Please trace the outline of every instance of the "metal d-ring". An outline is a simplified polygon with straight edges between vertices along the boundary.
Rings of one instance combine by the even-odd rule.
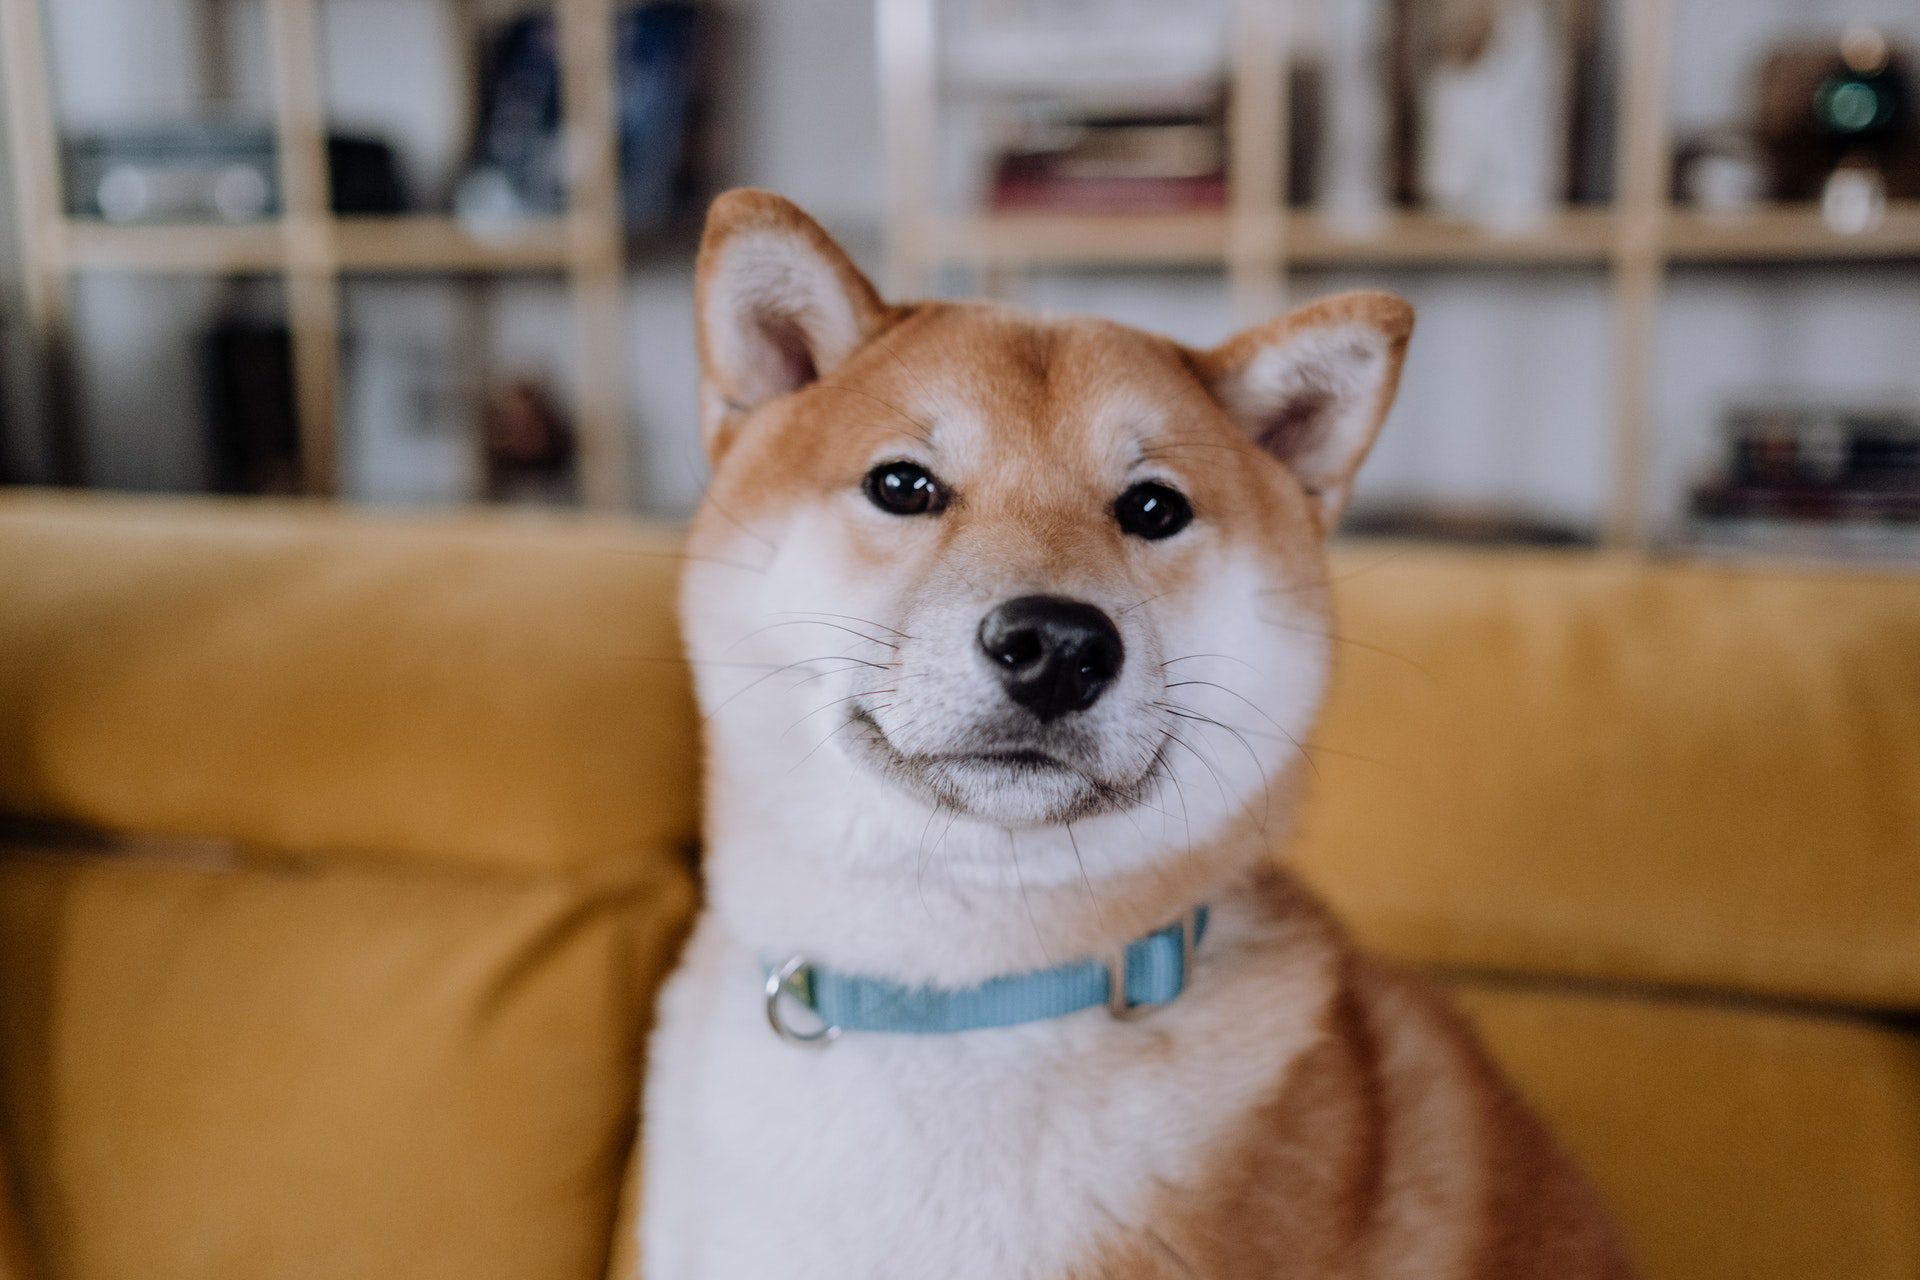
[[[838,1038],[841,1028],[825,1022],[820,1029],[810,1032],[802,1032],[794,1029],[785,1022],[780,1011],[781,997],[791,991],[791,984],[796,975],[807,966],[804,954],[796,953],[768,977],[765,986],[765,1004],[767,1020],[774,1031],[782,1038],[792,1043],[822,1047]]]

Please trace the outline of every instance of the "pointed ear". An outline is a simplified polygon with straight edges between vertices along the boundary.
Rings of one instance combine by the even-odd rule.
[[[701,366],[701,411],[703,435],[710,457],[717,458],[738,420],[766,402],[823,377],[892,318],[892,312],[836,243],[796,205],[770,192],[738,188],[720,195],[710,207],[696,267],[696,318]]]
[[[1286,465],[1314,500],[1322,530],[1331,531],[1347,501],[1355,475],[1393,403],[1414,321],[1412,306],[1395,296],[1374,292],[1354,292],[1321,299],[1272,322],[1245,331],[1198,358],[1198,369],[1215,397],[1257,442]]]

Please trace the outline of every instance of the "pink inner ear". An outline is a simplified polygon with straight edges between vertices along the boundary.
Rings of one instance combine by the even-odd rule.
[[[759,319],[760,335],[770,357],[775,361],[778,384],[783,390],[796,389],[816,381],[818,376],[817,364],[801,326],[792,317],[781,314],[763,314]]]
[[[1316,432],[1333,401],[1333,394],[1323,387],[1307,387],[1292,396],[1264,421],[1256,435],[1257,441],[1262,448],[1284,460],[1294,458],[1314,444]]]

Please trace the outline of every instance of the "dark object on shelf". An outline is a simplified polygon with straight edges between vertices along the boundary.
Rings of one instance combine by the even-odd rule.
[[[1474,545],[1520,545],[1562,547],[1592,546],[1596,543],[1592,534],[1571,525],[1523,512],[1497,509],[1469,510],[1430,507],[1422,504],[1378,504],[1356,508],[1342,523],[1343,535],[1412,539]]]
[[[66,181],[72,215],[130,224],[209,221],[243,223],[275,217],[281,208],[276,142],[267,126],[198,123],[95,133],[73,137],[64,144]],[[347,215],[397,213],[406,205],[392,147],[376,139],[334,133],[327,142],[333,213]]]
[[[1785,200],[1820,199],[1830,177],[1846,162],[1877,171],[1889,197],[1920,198],[1920,106],[1910,62],[1875,29],[1851,28],[1839,43],[1795,43],[1778,48],[1767,57],[1759,72],[1758,132],[1772,171],[1774,197]]]
[[[20,484],[25,478],[19,459],[20,446],[13,417],[14,391],[11,381],[14,333],[9,316],[0,310],[0,484]]]
[[[297,415],[294,401],[291,336],[285,324],[266,323],[229,315],[217,319],[202,338],[202,375],[207,411],[207,445],[212,491],[229,494],[291,494],[301,491]]]
[[[480,116],[467,174],[462,180],[455,201],[462,215],[482,219],[557,214],[566,208],[565,150],[561,140],[562,96],[556,25],[550,13],[519,16],[508,24],[485,50],[480,81]],[[686,202],[688,137],[703,24],[694,4],[664,0],[623,10],[616,31],[616,111],[619,134],[621,199],[628,226],[638,230],[658,229]]]
[[[1722,475],[1694,489],[1692,513],[1704,518],[1773,518],[1806,521],[1855,520],[1905,522],[1920,520],[1920,409],[1779,406],[1733,409],[1726,418],[1727,458]]]
[[[1226,146],[1219,112],[1200,114],[1108,117],[1035,112],[1022,121],[1018,137],[997,163],[990,200],[994,208],[1085,213],[1159,212],[1222,208],[1226,199]]]
[[[483,414],[483,439],[485,463],[485,497],[491,501],[569,502],[576,496],[574,435],[551,392],[539,381],[522,377],[490,390]]]

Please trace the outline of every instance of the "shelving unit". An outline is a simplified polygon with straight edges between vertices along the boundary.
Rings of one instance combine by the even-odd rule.
[[[1225,270],[1236,316],[1251,322],[1279,310],[1289,272],[1297,268],[1590,268],[1607,272],[1612,318],[1611,474],[1606,536],[1615,546],[1647,544],[1648,413],[1654,340],[1665,277],[1672,264],[1835,262],[1920,259],[1920,204],[1896,205],[1872,231],[1846,236],[1829,229],[1815,208],[1787,205],[1726,217],[1673,206],[1669,199],[1672,142],[1668,97],[1674,0],[1621,0],[1614,200],[1610,207],[1571,206],[1538,228],[1511,237],[1416,211],[1397,211],[1379,228],[1354,237],[1313,210],[1290,208],[1281,196],[1289,133],[1285,113],[1291,69],[1290,0],[1234,0],[1228,87],[1228,196],[1222,209],[1162,215],[1093,215],[943,211],[931,180],[943,113],[938,0],[877,0],[884,137],[889,159],[889,283],[901,294],[927,291],[944,267],[973,268],[989,281],[1049,267],[1219,267]]]
[[[0,47],[4,47],[7,115],[24,249],[27,307],[43,347],[57,359],[68,341],[71,278],[75,272],[106,271],[269,276],[285,281],[304,481],[310,492],[324,497],[338,492],[338,404],[340,377],[340,291],[343,278],[359,274],[556,272],[568,280],[575,331],[574,409],[582,496],[593,507],[616,510],[629,504],[628,414],[623,374],[625,261],[618,188],[613,0],[553,0],[562,66],[563,122],[570,161],[570,209],[562,216],[475,227],[438,213],[344,218],[331,212],[317,0],[265,0],[282,206],[278,219],[252,224],[117,225],[66,215],[58,125],[48,78],[42,0],[0,0]],[[76,445],[58,451],[77,458]]]

